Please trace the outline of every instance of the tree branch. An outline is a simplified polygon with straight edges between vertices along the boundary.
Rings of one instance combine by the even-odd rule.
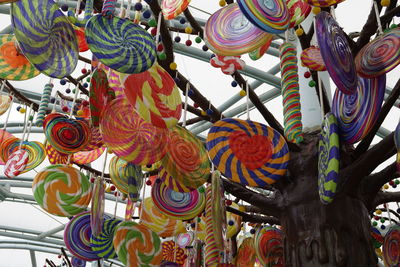
[[[270,216],[265,216],[253,215],[245,213],[228,206],[226,209],[227,211],[238,215],[241,216],[243,221],[247,222],[256,223],[260,223],[277,224],[279,225],[280,223],[278,219],[274,217]]]
[[[374,207],[375,207],[382,204],[392,202],[399,202],[400,200],[400,192],[387,192],[379,191],[374,201]]]
[[[22,94],[16,89],[14,87],[10,82],[6,80],[6,84],[5,88],[7,88],[9,92],[13,94],[17,99],[28,106],[32,105],[33,110],[38,111],[39,105],[35,103],[26,97]],[[0,80],[2,82],[5,80],[1,79]]]

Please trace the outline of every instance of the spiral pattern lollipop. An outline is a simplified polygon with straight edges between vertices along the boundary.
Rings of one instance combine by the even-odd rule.
[[[182,233],[177,236],[177,245],[181,248],[185,248],[191,245],[194,240],[194,233],[190,231],[186,233]]]
[[[105,0],[103,4],[102,11],[102,15],[105,16],[113,16],[115,12],[115,7],[117,0]]]
[[[43,162],[46,157],[46,151],[44,145],[41,143],[36,141],[28,142],[30,141],[25,141],[24,143],[23,141],[22,149],[28,152],[28,160],[27,164],[25,168],[21,173],[24,173],[29,171],[32,170],[37,167]]]
[[[205,199],[204,188],[202,187],[188,193],[184,193],[176,192],[170,189],[163,183],[159,180],[156,181],[152,188],[151,193],[154,203],[163,214],[168,217],[172,219],[183,220],[187,220],[191,219],[195,217],[203,211],[205,206]]]
[[[196,190],[196,188],[188,187],[184,185],[168,173],[165,168],[161,166],[161,167],[158,168],[159,173],[159,177],[163,183],[171,189],[178,192],[189,192],[195,190]]]
[[[36,201],[42,208],[52,214],[65,217],[74,215],[86,209],[91,199],[91,185],[86,176],[74,168],[66,165],[53,165],[47,167],[36,175],[33,181],[32,186],[33,194]]]
[[[42,127],[44,118],[46,114],[46,110],[50,101],[50,98],[52,90],[54,85],[49,83],[47,84],[46,84],[42,93],[38,111],[36,119],[36,126],[41,127]]]
[[[18,41],[19,46],[23,53],[34,66],[41,72],[53,78],[63,78],[69,75],[74,71],[78,61],[78,46],[76,36],[72,26],[57,5],[53,0],[32,1],[26,0],[21,0],[12,4],[11,13],[11,19],[15,35]]]
[[[12,153],[11,154],[5,164],[4,168],[4,172],[5,176],[9,178],[13,178],[17,176],[22,172],[25,170],[28,159],[28,153],[25,151],[27,150],[19,149],[18,150]]]
[[[390,71],[396,67],[400,62],[400,28],[395,28],[379,36],[375,39],[363,47],[357,55],[355,59],[356,69],[359,75],[366,78],[371,78],[378,77]]]
[[[385,262],[388,266],[399,266],[400,262],[400,226],[398,225],[394,225],[396,226],[392,226],[385,236],[383,246],[383,254]]]
[[[188,6],[191,0],[163,0],[161,4],[162,11],[163,15],[166,20],[170,20],[173,19],[182,13]]]
[[[67,164],[68,162],[69,155],[67,154],[61,153],[54,149],[51,145],[47,144],[45,148],[50,164]]]
[[[210,171],[210,165],[207,153],[201,141],[197,138],[189,131],[179,126],[175,126],[169,133],[169,142],[167,146],[167,152],[162,160],[162,165],[165,169],[165,171],[183,185],[192,188],[197,188],[204,184],[208,179]]]
[[[209,17],[204,30],[204,40],[208,47],[216,54],[226,56],[238,56],[255,50],[267,42],[271,35],[265,33],[253,25],[243,14],[236,3],[234,3],[222,8]]]
[[[241,10],[248,20],[263,31],[276,34],[284,32],[288,28],[290,20],[289,13],[285,1],[283,0],[260,1],[258,0],[238,0],[238,4]]]
[[[115,249],[118,255],[118,259],[124,264],[131,267],[148,266],[158,266],[162,260],[162,252],[161,241],[158,235],[143,225],[132,222],[126,221],[119,224],[115,232],[113,241]]]
[[[266,41],[263,45],[258,48],[254,50],[249,53],[249,57],[253,60],[257,60],[261,58],[267,51],[271,44],[273,40],[274,35],[270,34],[268,34],[268,37]]]
[[[174,241],[170,240],[162,243],[162,250],[163,260],[173,262],[183,266],[185,262],[186,258],[185,252],[182,248],[178,247]]]
[[[284,122],[285,130],[284,128],[285,135],[289,141],[296,143],[303,141],[302,131],[301,112],[298,71],[296,47],[290,43],[285,43],[280,46],[280,60],[281,76],[282,92],[284,111]]]
[[[149,198],[145,198],[141,213],[141,223],[159,235],[159,236],[164,238],[174,236],[178,234],[183,233],[186,231],[184,224],[181,220],[172,219],[166,216],[162,213],[159,210],[155,205],[151,197],[147,197]]]
[[[103,112],[102,119],[100,123],[100,130],[102,134],[104,143],[118,156],[125,160],[138,165],[145,165],[154,163],[160,160],[166,154],[167,139],[168,129],[158,128],[140,118],[134,109],[129,103],[127,99],[119,98],[110,102]]]
[[[312,70],[317,71],[325,71],[326,69],[325,64],[321,55],[320,50],[318,47],[312,46],[302,51],[301,56],[301,61],[304,66]]]
[[[332,111],[337,119],[341,138],[347,143],[353,144],[363,139],[370,131],[378,118],[384,98],[386,86],[386,75],[383,75],[377,78],[368,79],[364,78],[359,78],[358,86],[356,92],[351,95],[347,95],[338,90],[335,93],[332,104]]]
[[[101,147],[90,151],[81,151],[74,154],[73,155],[73,161],[78,164],[87,164],[92,162],[96,160],[102,155],[106,148],[105,147]]]
[[[92,127],[90,128],[91,136],[90,141],[87,146],[82,150],[86,151],[89,151],[97,149],[103,146],[104,144],[102,136],[98,127]]]
[[[92,261],[100,259],[96,254],[96,252],[91,249],[90,239],[91,235],[90,218],[90,212],[83,212],[78,214],[71,219],[66,226],[64,232],[64,241],[67,248],[71,254],[77,257],[86,261]]]
[[[115,98],[114,92],[109,86],[107,76],[104,70],[98,68],[93,71],[90,81],[90,96],[89,100],[91,119],[92,124],[96,127],[98,127],[100,119],[101,114],[108,102]]]
[[[254,240],[254,246],[256,250],[257,257],[264,266],[277,266],[282,267],[284,266],[283,259],[283,246],[282,233],[279,229],[272,227],[262,227],[256,232]]]
[[[84,149],[89,143],[91,138],[90,134],[90,130],[88,126],[85,122],[77,120],[70,119],[66,116],[61,114],[56,113],[52,113],[45,117],[43,126],[47,140],[52,147],[58,151],[65,154],[71,154],[79,151]]]
[[[7,138],[4,138],[4,140],[2,140],[0,147],[0,155],[3,162],[7,162],[8,159],[10,155],[18,149],[20,143],[20,139],[15,137],[10,134],[11,135]],[[5,132],[5,134],[8,134],[8,132]]]
[[[120,81],[120,74],[107,66],[103,65],[101,67],[106,71],[108,79],[109,85],[114,91],[115,93],[115,97],[117,98],[121,97],[125,97],[124,88]]]
[[[250,237],[246,237],[243,241],[238,250],[236,260],[236,266],[239,267],[255,267],[256,255],[254,243],[254,239]]]
[[[286,0],[286,3],[288,10],[290,18],[289,28],[292,28],[298,25],[304,21],[307,17],[311,11],[311,7],[303,0]]]
[[[102,230],[99,235],[91,235],[90,240],[90,244],[91,248],[97,255],[99,257],[107,259],[113,259],[117,257],[116,253],[114,249],[113,242],[114,235],[117,227],[122,221],[117,219],[108,219],[103,222]]]

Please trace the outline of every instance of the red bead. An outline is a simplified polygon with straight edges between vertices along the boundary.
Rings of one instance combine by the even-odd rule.
[[[392,180],[393,181],[389,181],[389,185],[392,185],[390,186],[394,185],[394,181]]]
[[[379,220],[381,218],[378,216],[374,216],[375,221],[376,220]]]
[[[82,74],[86,74],[87,72],[87,70],[88,69],[84,68],[81,70]]]
[[[63,112],[68,112],[69,108],[66,106],[65,105],[62,109]]]
[[[226,205],[231,206],[232,204],[232,200],[228,200],[230,199],[226,200]]]
[[[58,258],[61,258],[61,255],[58,255]]]
[[[90,103],[86,100],[82,101],[82,103],[83,106],[88,106],[89,104]]]
[[[157,33],[157,28],[153,27],[155,28],[152,28],[150,32],[151,34],[151,35],[155,36]]]
[[[191,46],[192,45],[192,41],[190,40],[186,40],[185,44],[187,45],[185,46]]]
[[[113,185],[111,185],[110,189],[111,191],[115,191],[116,187]]]
[[[116,196],[118,196],[118,192],[116,192],[118,191],[114,192],[114,196],[118,197]]]
[[[309,78],[311,75],[312,74],[308,71],[304,73],[304,77],[307,78]]]
[[[147,180],[146,183],[146,185],[151,186],[152,184],[151,180]]]
[[[164,49],[162,44],[159,44],[157,47],[157,51],[160,52],[164,50],[162,49]]]
[[[193,106],[196,108],[200,107],[198,106],[200,105],[196,103],[195,102]]]
[[[92,177],[90,180],[91,183],[94,183],[95,182],[95,178]]]

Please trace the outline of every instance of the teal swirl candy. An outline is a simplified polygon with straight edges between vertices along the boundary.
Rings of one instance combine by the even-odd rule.
[[[108,219],[103,222],[103,226],[100,234],[96,236],[92,234],[90,238],[91,248],[99,257],[109,259],[113,259],[117,257],[113,244],[113,239],[115,231],[117,227],[122,221],[117,219]]]
[[[50,101],[50,98],[53,87],[53,84],[49,83],[45,85],[41,98],[36,120],[36,126],[41,127],[42,127],[44,118],[46,114],[46,110]]]
[[[154,64],[156,57],[156,51],[155,44],[150,34],[140,26],[128,20],[116,17],[110,18],[103,17],[102,15],[98,15],[91,18],[86,25],[85,33],[87,42],[93,54],[105,65],[119,72],[132,74],[133,73],[140,73],[147,70]]]
[[[76,67],[78,60],[78,47],[77,38],[72,26],[65,15],[60,11],[58,6],[54,1],[50,0],[33,1],[27,0],[21,0],[11,4],[11,19],[16,38],[23,53],[28,59],[38,70],[47,75],[54,78],[62,78],[72,73]]]

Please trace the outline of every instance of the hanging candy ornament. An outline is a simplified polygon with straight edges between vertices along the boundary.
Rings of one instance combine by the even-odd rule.
[[[76,13],[71,10],[68,11],[68,20],[73,24],[78,27],[85,27],[86,24],[88,20],[92,17],[93,11],[93,4],[94,0],[86,0],[85,3],[84,17],[83,19],[79,19]],[[77,9],[80,9],[80,7],[77,7]],[[80,11],[76,10],[77,13]],[[82,2],[77,2],[80,3]]]
[[[83,260],[74,256],[72,256],[71,259],[71,263],[72,267],[86,267],[86,261]]]
[[[238,56],[255,50],[263,45],[271,38],[270,34],[265,33],[253,25],[243,14],[236,3],[234,3],[222,8],[209,17],[204,29],[204,40],[208,48],[218,55],[231,56]]]
[[[213,208],[212,189],[209,185],[206,189],[206,200],[205,231],[206,235],[205,240],[205,247],[204,254],[205,262],[207,266],[213,266],[217,264],[220,260],[220,253],[221,251],[216,242],[215,237],[213,226],[213,219],[212,206]]]
[[[324,62],[319,48],[315,46],[311,46],[311,47],[304,49],[301,53],[301,61],[303,65],[311,70],[318,71],[326,71],[325,63]]]
[[[124,88],[120,81],[120,73],[102,64],[101,63],[101,68],[105,70],[107,74],[109,84],[110,88],[114,90],[115,96],[117,98],[122,97],[122,98],[126,97],[125,95]]]
[[[173,262],[181,266],[185,263],[186,257],[185,252],[181,247],[177,246],[175,242],[171,240],[162,243],[162,250],[163,260],[166,261]]]
[[[50,164],[67,164],[68,162],[69,155],[67,154],[61,153],[59,152],[50,145],[48,143],[45,148]]]
[[[50,0],[36,1],[24,0],[20,0],[12,4],[11,9],[11,19],[16,38],[23,53],[34,66],[41,72],[53,78],[63,78],[69,75],[74,71],[78,61],[78,46],[76,36],[72,26],[54,1]]]
[[[191,0],[162,0],[161,7],[163,15],[166,20],[170,20],[175,18],[179,15],[188,7]]]
[[[236,266],[239,267],[254,267],[255,265],[256,258],[255,243],[253,238],[252,237],[248,237],[244,239],[239,247],[237,254],[236,261]]]
[[[245,61],[241,60],[239,56],[220,56],[218,55],[210,59],[210,62],[212,66],[216,68],[220,68],[223,73],[228,75],[232,75],[235,71],[242,70],[246,65]]]
[[[18,149],[18,150],[12,153],[11,154],[5,164],[4,169],[4,174],[9,178],[13,178],[17,176],[23,171],[25,170],[28,161],[29,155],[27,151],[22,149]]]
[[[242,217],[241,216],[230,212],[226,212],[227,229],[226,236],[228,239],[231,238],[237,234],[238,234],[241,229],[242,219]],[[234,202],[231,203],[230,207],[236,209],[234,210],[239,210],[239,205]]]
[[[43,121],[46,114],[46,110],[47,110],[49,104],[52,91],[52,90],[54,86],[52,83],[47,83],[44,88],[42,93],[40,102],[36,119],[35,125],[39,127],[42,127],[43,125]]]
[[[104,144],[102,136],[98,127],[91,127],[90,129],[91,135],[90,133],[91,137],[89,144],[82,150],[87,151],[95,150],[104,146]]]
[[[257,231],[254,238],[254,246],[256,249],[257,258],[259,259],[263,266],[271,266],[282,267],[284,266],[283,257],[283,242],[282,233],[279,229],[272,227],[260,227]]]
[[[3,159],[3,155],[4,153],[4,158],[8,159],[9,154],[8,154],[7,150],[3,144],[4,141],[10,138],[12,139],[16,138],[13,135],[5,130],[0,129],[0,165],[4,165],[7,160],[4,161]]]
[[[385,263],[389,266],[399,266],[400,262],[400,226],[398,225],[393,225],[386,234],[384,239],[383,248],[383,254]]]
[[[228,118],[219,121],[215,123],[208,133],[206,146],[212,161],[219,170],[228,178],[244,185],[263,187],[273,183],[286,174],[289,157],[289,150],[285,140],[277,131],[265,125],[253,121]]]
[[[140,118],[134,109],[129,103],[127,99],[119,98],[110,102],[102,113],[102,118],[100,124],[100,130],[102,134],[104,143],[110,149],[118,156],[125,160],[138,165],[143,165],[152,164],[160,160],[166,154],[167,138],[167,130],[156,127]]]
[[[286,0],[286,4],[288,9],[290,20],[289,28],[292,28],[298,25],[304,21],[308,16],[311,11],[311,6],[308,4],[303,0]]]
[[[1,158],[4,163],[7,162],[11,154],[17,150],[18,150],[19,145],[20,143],[20,139],[15,137],[12,135],[7,132],[5,132],[5,136],[2,141],[0,145],[0,154]]]
[[[106,148],[107,147],[101,147],[96,149],[88,151],[80,151],[73,154],[73,162],[81,165],[88,164],[96,160],[102,155]]]
[[[92,235],[97,236],[101,233],[103,225],[103,221],[105,201],[105,188],[103,179],[99,178],[92,178],[90,179],[94,179],[94,184],[92,193],[92,197],[90,213],[90,225],[92,233]]]
[[[47,167],[38,173],[35,177],[32,184],[33,195],[37,203],[48,212],[54,215],[68,217],[80,213],[86,209],[91,199],[91,185],[86,176],[74,168],[66,165],[53,165]]]
[[[139,74],[121,75],[121,81],[124,86],[124,91],[130,103],[144,120],[160,128],[170,128],[176,125],[181,116],[182,106],[182,102],[179,91],[172,77],[156,62],[150,69]]]
[[[353,94],[357,88],[357,80],[358,82],[353,56],[344,32],[340,27],[332,16],[324,11],[318,14],[315,21],[316,27],[316,33],[318,42],[322,57],[325,63],[325,65],[330,76],[338,88],[340,90],[345,94]]]
[[[288,9],[284,0],[259,1],[255,0],[238,0],[238,4],[241,10],[248,20],[263,31],[275,34],[281,33],[285,31],[288,27],[290,22],[290,18],[289,14]]]
[[[89,47],[86,41],[85,34],[84,30],[80,28],[76,27],[74,27],[74,30],[77,38],[78,44],[79,53],[80,52],[85,52],[89,50]]]
[[[24,173],[34,169],[40,165],[44,160],[46,157],[46,152],[45,148],[43,144],[37,141],[24,141],[22,144],[21,149],[26,151],[28,154],[28,160],[25,169],[20,173]]]
[[[194,233],[190,231],[186,233],[182,233],[177,236],[177,245],[181,248],[185,248],[191,245],[194,240]]]
[[[16,39],[14,35],[9,34],[0,35],[0,78],[10,80],[26,80],[35,77],[41,73],[27,60],[27,59],[19,50],[17,46]]]
[[[90,239],[90,246],[93,251],[98,255],[96,256],[106,259],[113,259],[117,258],[117,256],[113,244],[113,240],[116,230],[118,226],[122,221],[117,219],[106,219],[103,223],[101,231],[98,235],[91,234]]]

